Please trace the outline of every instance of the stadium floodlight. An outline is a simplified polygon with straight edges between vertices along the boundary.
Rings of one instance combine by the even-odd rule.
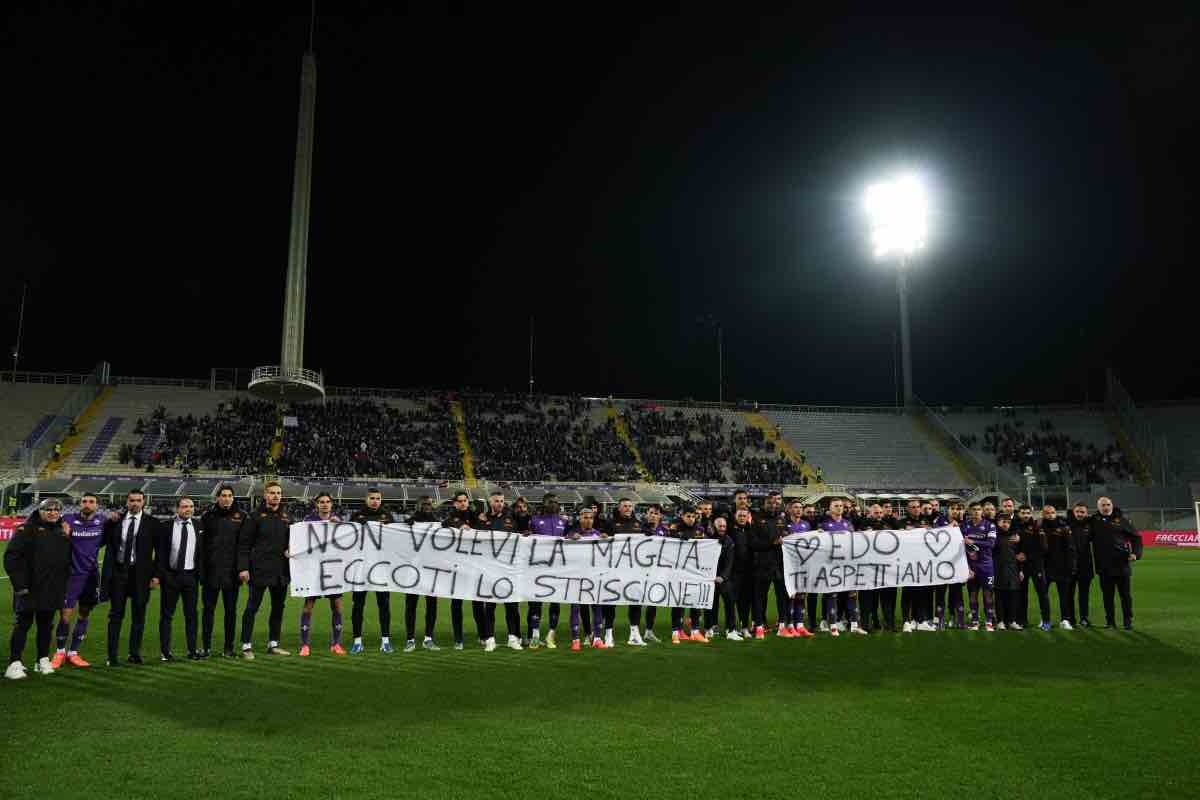
[[[910,257],[924,248],[927,236],[928,198],[922,181],[915,174],[903,174],[895,178],[870,185],[865,192],[863,206],[869,220],[872,252],[876,260],[898,255],[897,286],[900,303],[900,312],[904,401],[906,408],[913,403],[912,377],[908,301],[907,268]]]
[[[864,199],[864,208],[870,220],[872,249],[875,258],[884,258],[897,253],[902,260],[924,248],[927,232],[928,199],[923,184],[917,176],[911,174],[868,186]]]

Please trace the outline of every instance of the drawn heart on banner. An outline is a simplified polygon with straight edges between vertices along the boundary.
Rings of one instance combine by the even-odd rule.
[[[951,536],[949,532],[945,530],[926,530],[924,534],[925,545],[935,557],[940,556],[947,548],[951,542]]]
[[[800,560],[802,566],[820,549],[820,539],[817,537],[798,539],[793,542],[795,554]]]

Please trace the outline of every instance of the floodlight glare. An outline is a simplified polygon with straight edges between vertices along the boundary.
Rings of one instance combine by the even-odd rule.
[[[915,175],[905,175],[898,178],[869,186],[864,197],[864,208],[870,220],[870,231],[873,254],[877,259],[898,253],[902,259],[922,249],[926,240],[928,203],[924,187]]]

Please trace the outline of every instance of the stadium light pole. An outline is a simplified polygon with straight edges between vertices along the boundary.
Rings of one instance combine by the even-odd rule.
[[[879,260],[897,257],[897,289],[899,297],[904,404],[907,408],[913,401],[910,330],[908,299],[908,268],[913,256],[924,248],[927,230],[928,203],[924,187],[916,175],[903,175],[895,178],[870,185],[864,195],[864,207],[870,222],[870,235],[873,256]]]

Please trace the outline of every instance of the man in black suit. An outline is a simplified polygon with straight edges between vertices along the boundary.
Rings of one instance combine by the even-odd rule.
[[[159,629],[161,660],[167,662],[176,660],[171,651],[172,620],[177,603],[182,598],[188,658],[193,661],[200,660],[197,644],[197,604],[199,587],[203,577],[203,560],[200,542],[206,534],[202,521],[194,518],[194,503],[189,497],[180,497],[177,502],[175,518],[160,527],[160,539],[156,546],[157,572],[161,584]]]
[[[150,589],[158,585],[154,549],[159,537],[160,524],[151,514],[144,512],[145,495],[137,489],[127,493],[126,513],[110,521],[105,527],[104,538],[105,555],[101,579],[102,592],[108,596],[110,603],[107,643],[108,651],[107,666],[119,667],[118,646],[127,601],[131,602],[133,615],[129,637],[129,664],[143,664],[140,652]]]

